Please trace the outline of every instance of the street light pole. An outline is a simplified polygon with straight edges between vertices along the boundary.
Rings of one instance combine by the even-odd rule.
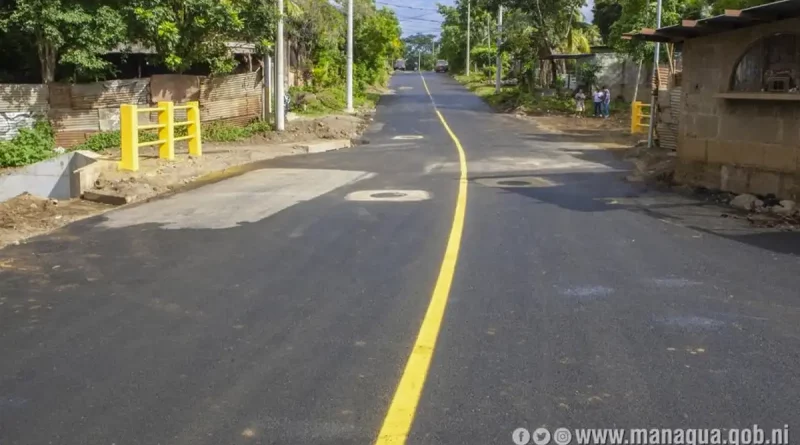
[[[348,0],[347,23],[347,66],[346,70],[347,84],[347,99],[346,112],[351,113],[354,111],[353,106],[353,0]]]
[[[501,89],[502,67],[502,60],[501,55],[500,48],[502,44],[503,14],[503,7],[501,4],[498,11],[498,31],[497,40],[496,75],[496,93],[500,93]]]
[[[648,148],[652,148],[654,144],[654,134],[657,112],[657,99],[660,86],[658,81],[660,54],[660,43],[656,42],[654,58],[653,78],[656,83],[652,93],[650,111],[650,123],[648,131]],[[662,0],[657,0],[657,6],[656,29],[660,29],[661,25]]]
[[[276,43],[275,47],[276,69],[276,91],[275,95],[276,123],[276,131],[284,131],[285,127],[285,104],[284,100],[285,92],[285,81],[284,66],[285,62],[284,51],[284,0],[278,0],[278,17]]]
[[[466,36],[467,41],[466,62],[466,75],[469,76],[470,74],[470,39],[471,17],[471,0],[467,0],[468,5],[467,30],[467,38]]]

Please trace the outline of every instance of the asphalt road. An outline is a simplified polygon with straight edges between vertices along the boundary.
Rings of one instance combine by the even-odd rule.
[[[444,75],[424,74],[437,108],[416,73],[394,76],[395,94],[383,98],[366,144],[341,152],[276,159],[260,170],[159,201],[121,209],[0,252],[0,444],[372,444],[377,440],[393,400],[410,400],[416,414],[407,433],[407,444],[511,444],[514,428],[675,428],[794,427],[800,407],[800,245],[795,234],[749,231],[694,202],[624,183],[626,165],[607,152],[571,142],[512,117],[494,114],[477,98]],[[439,337],[428,369],[406,367],[432,299],[447,302],[444,318],[431,324]],[[465,149],[468,173],[467,196],[459,193],[461,169],[457,147],[437,115],[436,108]],[[427,377],[420,397],[395,393],[404,375],[417,372]],[[442,266],[445,249],[457,242],[458,263]],[[461,223],[453,209],[466,196],[466,212]],[[445,279],[451,286],[443,296],[434,292]],[[454,225],[464,229],[454,242]],[[393,189],[408,194],[398,201]]]

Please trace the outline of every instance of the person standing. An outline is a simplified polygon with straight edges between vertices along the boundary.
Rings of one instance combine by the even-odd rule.
[[[576,117],[583,117],[585,110],[585,101],[586,97],[582,90],[583,89],[579,89],[575,96],[576,110]]]
[[[592,95],[593,96],[594,110],[594,117],[600,117],[602,114],[602,94],[599,90],[595,90]]]
[[[603,102],[602,109],[604,118],[609,118],[610,114],[610,102],[611,98],[610,96],[610,92],[607,86],[602,86],[602,98]]]

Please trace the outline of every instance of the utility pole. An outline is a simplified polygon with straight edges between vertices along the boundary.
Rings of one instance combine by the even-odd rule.
[[[348,0],[347,35],[347,67],[346,71],[347,83],[347,99],[346,112],[351,113],[354,111],[353,106],[353,0]]]
[[[468,6],[467,29],[467,40],[466,63],[466,75],[469,76],[470,74],[470,38],[471,16],[471,0],[467,0]]]
[[[489,14],[487,14],[486,17],[487,21],[486,28],[486,46],[489,47],[491,46],[491,18]]]
[[[421,48],[418,52],[418,64],[417,69],[420,73],[422,72],[421,61],[421,55],[422,51]]]
[[[278,14],[277,33],[275,49],[276,67],[276,91],[275,96],[276,108],[276,131],[285,131],[285,104],[284,100],[285,92],[285,81],[284,66],[285,62],[284,49],[284,0],[278,0]]]
[[[654,58],[653,78],[656,83],[652,93],[650,111],[650,123],[648,133],[648,148],[652,148],[654,144],[654,134],[657,111],[657,102],[659,87],[658,74],[660,55],[660,43],[656,42]],[[661,25],[662,0],[657,0],[657,8],[656,29],[660,29]]]
[[[498,11],[498,24],[497,47],[496,66],[497,64],[496,73],[496,93],[500,93],[501,89],[502,69],[502,59],[501,55],[500,48],[502,44],[503,22],[503,7],[504,6],[500,5]]]

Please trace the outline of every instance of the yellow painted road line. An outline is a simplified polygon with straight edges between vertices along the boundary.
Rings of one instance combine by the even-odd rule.
[[[428,372],[443,319],[457,263],[462,238],[467,200],[467,165],[465,152],[459,140],[437,108],[423,75],[421,75],[423,84],[433,104],[435,111],[444,127],[452,139],[458,151],[460,168],[460,179],[453,221],[444,256],[430,302],[414,345],[377,439],[374,445],[400,445],[405,443],[410,431]]]

